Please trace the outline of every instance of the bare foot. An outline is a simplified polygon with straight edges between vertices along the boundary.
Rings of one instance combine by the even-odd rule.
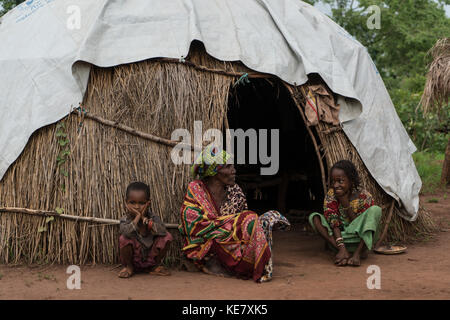
[[[336,263],[337,266],[346,266],[348,263],[348,259],[345,258]]]
[[[130,278],[134,273],[134,271],[132,267],[128,266],[126,267],[125,267],[119,272],[118,277],[121,278]]]
[[[353,266],[359,266],[361,265],[360,258],[360,254],[355,252],[351,258],[349,260],[348,258],[347,264]]]
[[[157,266],[151,271],[150,272],[151,275],[168,276],[172,275],[170,274],[172,273],[163,266]]]
[[[335,258],[335,264],[339,266],[344,266],[346,265],[348,260],[351,256],[348,252],[345,247],[342,247],[336,255]]]

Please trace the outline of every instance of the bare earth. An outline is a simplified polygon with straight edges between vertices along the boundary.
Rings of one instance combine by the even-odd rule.
[[[120,279],[116,276],[119,270],[113,266],[82,266],[81,271],[81,290],[68,290],[65,284],[69,275],[65,274],[67,266],[40,266],[36,267],[22,266],[13,267],[0,265],[0,299],[284,299],[450,299],[450,188],[446,192],[422,197],[422,202],[433,214],[437,222],[449,231],[441,232],[434,238],[424,242],[409,245],[406,253],[394,256],[370,254],[368,260],[362,260],[362,267],[335,267],[332,262],[332,255],[323,249],[323,242],[316,236],[309,236],[296,230],[274,233],[274,278],[272,282],[262,284],[231,278],[226,279],[202,274],[174,270],[171,277],[162,277],[139,274],[129,279]],[[369,275],[366,268],[370,265],[378,265],[381,270],[381,290],[368,290],[366,283]],[[428,203],[428,199],[438,199],[439,203]]]

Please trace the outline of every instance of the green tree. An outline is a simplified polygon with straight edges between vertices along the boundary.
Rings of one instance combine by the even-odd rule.
[[[4,15],[7,12],[24,1],[25,0],[0,0],[0,16]]]
[[[443,5],[450,4],[450,0],[350,0],[308,0],[312,4],[319,2],[329,4],[332,9],[332,19],[345,29],[367,48],[379,71],[384,81],[399,115],[402,121],[419,150],[430,149],[441,152],[445,150],[447,139],[443,131],[450,126],[450,110],[445,110],[439,115],[428,115],[424,118],[421,110],[416,110],[424,88],[427,66],[431,59],[427,54],[437,40],[450,35],[450,18],[446,17]],[[367,9],[374,4],[380,8],[380,29],[369,29],[367,25],[368,18],[374,14]]]

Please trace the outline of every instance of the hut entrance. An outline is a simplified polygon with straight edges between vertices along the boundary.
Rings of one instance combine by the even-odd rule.
[[[277,81],[264,79],[252,79],[250,84],[239,85],[232,89],[230,95],[228,113],[228,124],[230,129],[236,130],[241,129],[251,136],[251,132],[256,132],[258,143],[252,142],[250,138],[246,138],[245,145],[246,159],[245,164],[239,164],[235,159],[235,164],[237,171],[237,182],[242,188],[246,194],[249,208],[261,214],[269,209],[275,209],[286,215],[293,222],[305,222],[307,214],[321,209],[324,195],[319,164],[311,139],[299,112],[286,87]],[[256,163],[249,163],[249,151],[252,147],[258,149],[258,155],[261,151],[259,145],[260,139],[268,141],[268,156],[274,163],[276,155],[270,152],[275,149],[270,142],[270,137],[274,129],[279,130],[279,169],[274,175],[261,175],[261,168],[267,168],[271,165],[263,164],[259,155]],[[237,155],[239,141],[235,137],[233,154]],[[267,134],[261,133],[261,129],[267,129]]]

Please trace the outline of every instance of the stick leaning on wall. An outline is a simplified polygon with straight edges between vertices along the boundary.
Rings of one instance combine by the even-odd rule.
[[[25,208],[5,207],[0,207],[0,213],[18,213],[39,216],[48,217],[52,217],[50,216],[77,221],[96,223],[102,224],[115,225],[119,225],[120,221],[115,219],[111,219],[92,217],[81,216],[77,216],[65,214],[60,214],[55,211],[49,211],[29,209]],[[167,228],[175,229],[178,228],[178,224],[165,224]]]

